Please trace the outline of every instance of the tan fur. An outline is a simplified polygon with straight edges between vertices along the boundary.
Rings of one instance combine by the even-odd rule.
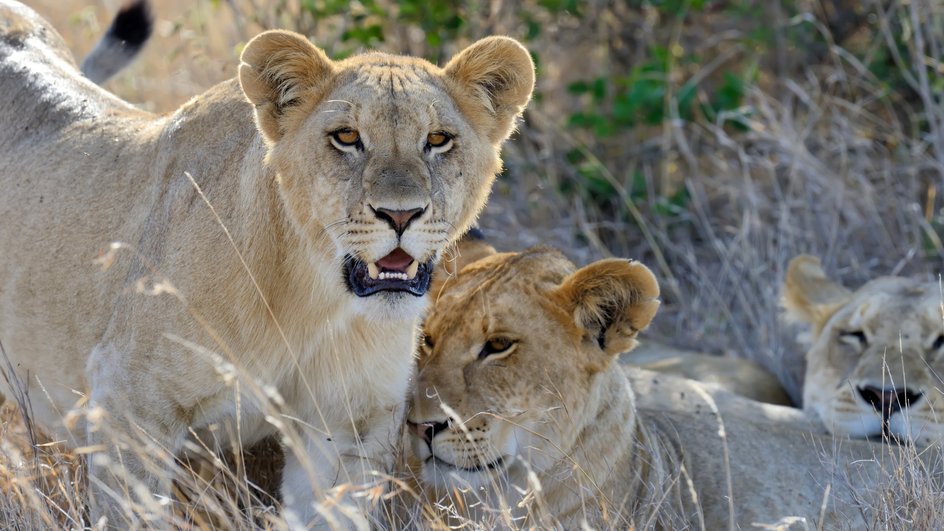
[[[442,69],[419,59],[370,52],[334,63],[301,35],[282,31],[265,32],[246,44],[237,81],[223,82],[165,117],[139,111],[84,79],[53,29],[22,4],[0,0],[0,220],[0,336],[15,374],[28,396],[36,419],[79,445],[105,443],[114,430],[176,453],[189,430],[238,423],[242,442],[248,445],[283,427],[289,444],[283,492],[289,515],[303,522],[315,517],[314,505],[332,485],[375,483],[371,470],[388,470],[412,363],[417,324],[425,299],[396,291],[355,298],[346,287],[342,266],[347,255],[373,263],[399,246],[417,261],[436,260],[447,243],[466,230],[483,206],[500,163],[499,148],[529,98],[534,79],[530,54],[511,38],[491,37],[471,45]],[[91,459],[96,515],[104,505],[114,526],[126,516],[113,498],[134,499],[111,473],[117,463],[152,492],[168,492],[163,475],[137,454],[108,445],[109,450]],[[63,414],[86,400],[103,412],[109,428],[80,424],[70,433],[60,421]],[[408,209],[426,208],[400,236],[371,209]],[[331,144],[331,133],[343,127],[359,131],[364,150],[343,151]],[[427,132],[441,130],[456,135],[448,152],[425,150]],[[278,396],[275,405],[260,395]]]
[[[757,363],[747,359],[730,356],[718,356],[682,350],[645,340],[640,346],[620,357],[620,363],[645,369],[692,379],[715,385],[751,399],[779,405],[791,405],[791,401],[777,378]],[[443,267],[438,269],[430,291],[433,305],[447,283],[455,281],[458,274],[466,265],[498,252],[482,238],[465,236],[454,246],[448,248],[443,261]]]
[[[745,358],[730,356],[720,356],[682,350],[644,340],[636,349],[620,357],[620,364],[635,366],[652,371],[674,375],[716,385],[744,397],[767,403],[787,406],[791,405],[791,401],[776,376],[754,361]]]
[[[938,282],[896,277],[880,277],[852,291],[829,279],[815,256],[800,255],[790,262],[783,289],[783,304],[792,318],[809,326],[811,330],[802,336],[809,344],[803,396],[804,409],[818,417],[831,432],[857,437],[881,437],[884,432],[899,438],[926,444],[944,441],[944,327],[941,290]],[[892,391],[888,396],[896,411],[887,410],[884,416],[881,401],[874,407],[869,399],[868,388]]]
[[[882,446],[860,441],[835,441],[825,437],[796,410],[754,402],[694,381],[618,366],[614,360],[621,350],[632,347],[637,333],[648,325],[659,305],[656,279],[643,264],[622,260],[604,260],[578,270],[558,252],[546,248],[496,255],[467,265],[453,282],[447,284],[425,323],[426,340],[418,362],[419,372],[408,415],[412,453],[422,466],[421,477],[432,498],[445,497],[442,505],[491,526],[579,528],[585,523],[594,528],[748,528],[755,523],[775,523],[786,517],[805,517],[810,528],[857,527],[858,515],[842,472],[871,487],[882,477],[882,468],[873,458],[885,451]],[[508,349],[494,353],[493,342]]]

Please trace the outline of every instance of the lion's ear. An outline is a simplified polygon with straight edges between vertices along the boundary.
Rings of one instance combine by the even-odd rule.
[[[817,333],[837,310],[851,299],[851,291],[828,278],[825,273],[818,258],[808,255],[798,255],[791,260],[788,267],[782,291],[782,304],[790,318],[813,325]]]
[[[335,64],[318,48],[302,35],[285,30],[274,30],[261,33],[248,42],[241,55],[238,76],[241,87],[248,100],[255,106],[256,120],[259,128],[269,142],[276,142],[294,125],[291,110],[303,101],[304,96],[315,100],[333,77]]]
[[[607,259],[596,262],[577,271],[566,278],[556,292],[564,308],[571,311],[576,324],[584,333],[584,340],[595,342],[607,354],[614,356],[636,347],[636,335],[650,324],[660,305],[658,297],[660,292],[657,280],[650,270],[639,262],[616,259]]]
[[[445,250],[439,266],[434,272],[431,284],[428,293],[436,300],[448,281],[453,278],[467,265],[497,253],[496,249],[485,240],[484,236],[479,229],[473,228],[468,232],[453,246],[448,246]]]
[[[477,41],[454,56],[444,68],[447,78],[455,82],[456,86],[472,99],[476,108],[466,110],[472,120],[486,117],[490,118],[489,137],[492,143],[498,144],[505,140],[515,127],[515,121],[529,101],[535,83],[534,64],[528,50],[516,40],[507,37],[493,36]]]

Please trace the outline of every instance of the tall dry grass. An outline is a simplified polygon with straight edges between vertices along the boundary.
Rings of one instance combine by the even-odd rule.
[[[889,272],[935,277],[941,268],[940,190],[944,181],[944,111],[934,82],[944,44],[942,7],[927,1],[865,2],[882,8],[866,31],[839,36],[823,6],[843,7],[839,1],[800,3],[801,13],[791,18],[771,3],[745,2],[767,12],[753,27],[740,27],[714,13],[667,21],[630,3],[586,2],[583,20],[565,16],[545,21],[545,34],[531,45],[541,52],[540,100],[534,102],[518,134],[505,150],[506,169],[480,222],[490,239],[506,250],[546,242],[560,247],[580,263],[608,255],[636,257],[653,266],[662,284],[665,303],[649,334],[671,345],[749,357],[772,369],[797,399],[804,365],[792,331],[779,320],[779,283],[789,259],[800,252],[820,255],[826,268],[850,285]],[[241,45],[258,31],[274,26],[301,29],[329,51],[339,51],[343,16],[318,22],[302,15],[297,1],[156,1],[157,33],[140,60],[106,87],[146,109],[165,113],[216,82],[232,77]],[[715,77],[722,66],[752,60],[739,38],[759,25],[774,26],[776,46],[762,60],[761,74],[742,104],[747,112],[690,122],[671,115],[666,121],[604,139],[566,125],[567,114],[583,102],[564,88],[572,81],[615,72],[639,59],[644,48],[660,38],[686,49],[697,46],[716,52],[717,62],[678,66],[669,75]],[[28,402],[6,403],[0,422],[0,520],[21,528],[90,527],[84,502],[82,454],[66,452],[61,442],[45,440],[28,422]],[[207,445],[189,447],[194,466],[152,448],[154,457],[175,470],[183,500],[169,523],[179,527],[283,528],[285,524],[239,462],[225,462]],[[862,498],[864,520],[874,529],[940,528],[941,490],[910,460],[885,488]],[[27,2],[53,22],[79,58],[86,53],[120,4],[118,0],[87,3],[68,0],[37,0]],[[493,31],[521,37],[526,29],[513,17],[522,1],[481,3],[472,13],[466,41]],[[565,154],[577,149],[617,192],[607,204],[589,200],[580,174]],[[891,65],[905,86],[899,89],[871,73],[853,47],[869,56],[892,48]],[[389,33],[382,47],[393,52],[430,53],[421,35],[404,30]],[[434,528],[457,524],[448,507],[417,508],[400,523],[424,522]],[[824,38],[809,49],[792,48],[785,34],[799,25],[812,25]],[[679,189],[689,198],[683,208],[666,215],[659,201]],[[419,496],[408,480],[397,487],[408,500]],[[466,43],[459,39],[434,51],[447,55]],[[645,195],[631,189],[637,173],[645,179]],[[906,26],[911,46],[892,46]],[[733,118],[744,120],[747,129],[731,128]],[[665,103],[670,112],[677,103],[669,92]]]

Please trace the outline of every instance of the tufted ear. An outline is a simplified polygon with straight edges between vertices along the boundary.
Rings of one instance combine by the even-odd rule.
[[[489,140],[497,145],[506,139],[514,129],[515,121],[529,101],[535,82],[534,65],[528,50],[517,41],[509,37],[491,36],[480,40],[466,48],[451,59],[445,67],[446,77],[466,96],[471,99],[470,105],[463,109],[469,118],[485,126],[489,132]]]
[[[261,33],[248,42],[241,55],[238,76],[241,87],[248,100],[255,106],[256,123],[268,142],[276,142],[303,117],[304,113],[292,111],[305,101],[316,101],[325,90],[334,73],[334,64],[323,52],[300,34],[282,30],[274,30]]]
[[[656,278],[647,267],[638,262],[619,259],[605,259],[587,266],[566,277],[554,295],[560,298],[562,307],[572,312],[576,325],[584,331],[584,339],[595,342],[607,354],[614,356],[636,347],[636,335],[650,324],[660,305],[658,298],[660,291]]]
[[[842,306],[850,300],[852,293],[846,288],[827,277],[818,258],[808,255],[798,255],[791,260],[788,267],[782,291],[782,304],[790,318],[813,325],[814,333],[818,335],[830,317]]]

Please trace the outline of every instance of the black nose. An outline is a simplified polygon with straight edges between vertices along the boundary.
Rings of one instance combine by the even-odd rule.
[[[407,421],[407,423],[411,431],[421,438],[427,445],[431,444],[432,440],[439,432],[447,430],[449,426],[448,422],[437,422],[415,423]]]
[[[425,212],[425,208],[417,208],[406,210],[394,210],[383,208],[375,208],[371,207],[375,215],[386,222],[399,236],[404,232],[411,222],[418,218]]]
[[[863,386],[856,389],[863,400],[871,405],[876,411],[881,413],[886,418],[920,400],[923,396],[923,392],[916,392],[906,388],[898,389],[893,387],[889,388],[881,388],[873,386]]]

